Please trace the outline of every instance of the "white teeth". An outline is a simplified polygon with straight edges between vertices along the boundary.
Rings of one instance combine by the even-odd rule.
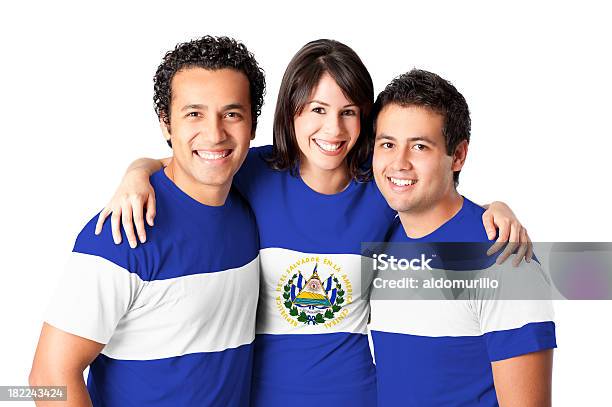
[[[210,160],[215,160],[224,158],[228,156],[231,150],[227,150],[220,152],[211,152],[203,150],[196,150],[197,154],[202,158]]]
[[[399,179],[391,177],[389,177],[389,180],[394,184],[398,186],[403,186],[412,185],[416,184],[417,180],[403,179]]]
[[[314,139],[315,143],[324,150],[327,151],[332,152],[338,150],[342,144],[342,142],[335,143],[331,143],[318,139]]]

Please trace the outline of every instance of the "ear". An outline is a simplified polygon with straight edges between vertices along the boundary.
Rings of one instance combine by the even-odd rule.
[[[256,129],[257,123],[252,121],[251,122],[251,137],[250,139],[251,141],[255,139],[256,133]]]
[[[165,139],[167,143],[171,146],[171,141],[170,126],[164,121],[165,116],[162,116],[159,121],[160,125],[160,128]]]
[[[468,141],[463,139],[457,146],[453,155],[453,159],[452,168],[453,171],[460,171],[464,164],[467,156],[468,148]]]

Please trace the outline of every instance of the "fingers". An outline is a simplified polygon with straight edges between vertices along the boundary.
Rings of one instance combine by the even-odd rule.
[[[135,248],[137,244],[136,236],[134,230],[133,222],[132,209],[131,205],[128,203],[122,207],[122,211],[121,216],[122,224],[126,237],[131,248]]]
[[[520,229],[519,230],[520,225],[516,224],[512,224],[510,232],[510,240],[507,244],[504,250],[498,257],[495,264],[503,264],[508,257],[516,250],[519,244],[518,241],[519,241]]]
[[[510,224],[507,220],[500,225],[499,230],[499,236],[497,240],[487,251],[487,255],[491,255],[498,252],[500,250],[505,246],[510,234]]]
[[[531,261],[533,257],[533,244],[528,234],[526,229],[525,228],[525,233],[528,243],[528,248],[526,256],[526,260],[528,263],[531,262]]]
[[[485,211],[482,217],[483,223],[488,239],[490,240],[494,239],[496,234],[496,230],[492,214],[488,211]]]
[[[103,225],[107,217],[108,217],[110,213],[110,209],[106,206],[101,212],[98,217],[95,229],[95,235],[99,235],[101,233]]]
[[[105,207],[99,215],[96,224],[95,234],[98,235],[101,233],[105,219],[111,216],[111,227],[114,244],[120,244],[122,241],[121,227],[123,227],[129,244],[131,248],[135,248],[137,245],[136,233],[134,231],[134,224],[136,227],[136,232],[141,243],[146,243],[146,233],[143,215],[143,204],[138,198],[134,198],[133,203],[131,203],[127,200],[123,201],[122,205],[114,209]],[[152,219],[155,215],[155,210],[153,206],[153,216],[150,216],[151,209],[147,209],[147,218],[151,218],[150,224],[152,225]],[[155,205],[154,199],[152,205]]]
[[[147,238],[146,233],[145,214],[147,223],[152,227],[156,211],[155,207],[156,203],[154,190],[148,181],[148,173],[144,179],[141,177],[148,171],[138,171],[133,173],[128,171],[124,177],[118,189],[108,205],[103,210],[100,214],[97,220],[95,232],[97,235],[101,233],[105,219],[111,216],[111,229],[114,242],[119,245],[122,241],[122,234],[123,232],[131,248],[136,248],[139,239],[141,243],[145,243]],[[120,231],[123,226],[124,232]]]
[[[120,244],[122,240],[121,231],[120,232],[121,216],[121,210],[122,209],[118,208],[112,212],[111,221],[111,226],[113,238],[115,244]]]
[[[146,215],[147,222],[150,227],[154,226],[154,219],[156,215],[156,206],[155,193],[150,193],[147,200]]]
[[[144,220],[143,215],[143,205],[140,200],[136,199],[132,206],[133,214],[133,220],[136,227],[136,231],[139,239],[141,243],[146,243],[146,236]]]
[[[526,254],[528,250],[528,245],[526,229],[522,228],[521,227],[520,234],[520,239],[519,248],[516,255],[513,260],[511,264],[515,267],[519,267],[518,266],[525,257],[526,260]]]

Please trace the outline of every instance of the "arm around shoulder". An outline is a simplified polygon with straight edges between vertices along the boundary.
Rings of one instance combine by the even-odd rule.
[[[103,224],[107,217],[111,216],[112,233],[115,243],[119,244],[122,239],[120,228],[123,227],[131,247],[135,248],[137,244],[136,234],[134,230],[134,225],[141,243],[146,242],[146,234],[144,221],[145,217],[149,226],[153,226],[156,213],[155,193],[148,178],[169,163],[170,157],[159,160],[148,158],[140,158],[132,163],[128,168],[115,194],[99,215],[95,231],[96,235],[101,232]]]
[[[137,170],[141,170],[146,172],[149,176],[168,165],[170,158],[155,159],[146,157],[144,158],[140,158],[131,163],[126,171],[126,174],[132,171]]]

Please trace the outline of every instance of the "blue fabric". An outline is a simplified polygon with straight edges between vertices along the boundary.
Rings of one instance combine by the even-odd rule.
[[[387,204],[373,181],[362,183],[353,180],[345,190],[337,194],[331,195],[320,194],[308,187],[299,176],[293,176],[287,171],[276,171],[269,168],[265,160],[271,152],[271,146],[251,148],[244,164],[234,179],[235,184],[247,199],[255,214],[259,228],[261,248],[278,247],[304,252],[361,254],[361,242],[374,241],[383,241],[396,214]]]
[[[520,328],[500,331],[495,331],[484,334],[484,338],[488,352],[490,361],[498,361],[545,349],[557,348],[555,329],[555,324],[551,321],[546,322],[530,323]]]
[[[372,331],[378,378],[378,396],[379,406],[412,406],[416,407],[441,406],[498,406],[491,367],[492,362],[556,347],[554,321],[528,323],[520,328],[490,332],[477,336],[456,336],[432,337],[389,332]],[[482,221],[483,209],[464,197],[463,206],[454,217],[430,234],[420,239],[410,239],[397,218],[389,237],[390,243],[412,242],[423,243],[418,249],[438,253],[442,250],[447,261],[442,264],[440,259],[433,261],[432,267],[450,270],[473,270],[484,269],[494,264],[495,256],[486,256],[486,250],[490,245]],[[435,245],[439,242],[483,242],[481,244],[458,246]],[[432,316],[415,314],[413,318],[427,318]]]
[[[337,400],[338,405],[344,405],[370,407],[376,405],[376,376],[366,335],[343,333],[330,333],[311,335],[258,335],[255,342],[255,356],[253,386],[253,405],[272,406],[282,405],[291,399],[290,406],[310,406],[318,402],[324,405],[331,405],[331,400]]]
[[[149,179],[156,193],[156,203],[157,213],[154,227],[146,226],[147,242],[131,250],[122,227],[122,242],[118,246],[113,243],[110,221],[105,222],[100,236],[93,235],[98,215],[91,219],[78,236],[73,251],[102,257],[137,275],[144,281],[169,279],[186,275],[220,271],[245,265],[257,256],[259,247],[254,217],[248,205],[240,195],[232,188],[224,206],[212,207],[201,204],[181,191],[161,170],[156,173]]]
[[[272,150],[271,146],[251,148],[243,166],[235,178],[235,184],[251,205],[258,224],[261,248],[283,248],[305,253],[336,254],[360,254],[362,242],[384,240],[396,213],[389,207],[373,182],[359,183],[353,180],[344,191],[334,195],[320,194],[308,187],[299,176],[292,176],[289,171],[271,170],[266,161]],[[359,333],[331,333],[327,334],[285,334],[281,335],[261,334],[255,338],[253,405],[268,407],[289,405],[293,407],[320,405],[353,406],[376,406],[376,382],[375,371],[366,335]],[[283,270],[266,270],[262,267],[263,287],[267,277]]]
[[[105,223],[101,236],[94,236],[96,217],[89,222],[77,238],[74,251],[104,258],[147,281],[162,280],[204,273],[214,273],[243,266],[257,257],[259,248],[255,219],[247,204],[237,192],[231,191],[224,206],[212,207],[200,204],[187,195],[168,179],[162,170],[150,177],[157,199],[157,214],[154,228],[147,229],[147,242],[134,249],[130,248],[124,235],[121,245],[113,244],[109,221]],[[253,343],[238,348],[206,353],[198,353],[154,360],[117,360],[101,354],[91,363],[88,380],[88,387],[94,406],[249,406],[252,371],[252,357]],[[202,308],[202,319],[210,311]],[[175,335],[188,335],[177,331]],[[186,316],[176,315],[177,320]]]
[[[87,386],[94,406],[117,406],[126,407],[157,406],[161,407],[194,406],[216,406],[220,407],[233,406],[248,407],[250,395],[253,345],[249,344],[233,349],[225,350],[221,352],[199,353],[155,360],[137,361],[113,359],[101,354],[91,363]]]
[[[378,378],[378,396],[379,406],[409,406],[413,407],[446,406],[497,406],[495,391],[493,386],[491,366],[486,349],[483,337],[479,336],[453,337],[430,337],[373,331],[372,335],[374,344]]]
[[[464,197],[462,207],[456,215],[431,233],[418,239],[408,238],[398,216],[394,221],[391,233],[388,239],[389,242],[489,242],[482,220],[482,216],[486,210]]]

